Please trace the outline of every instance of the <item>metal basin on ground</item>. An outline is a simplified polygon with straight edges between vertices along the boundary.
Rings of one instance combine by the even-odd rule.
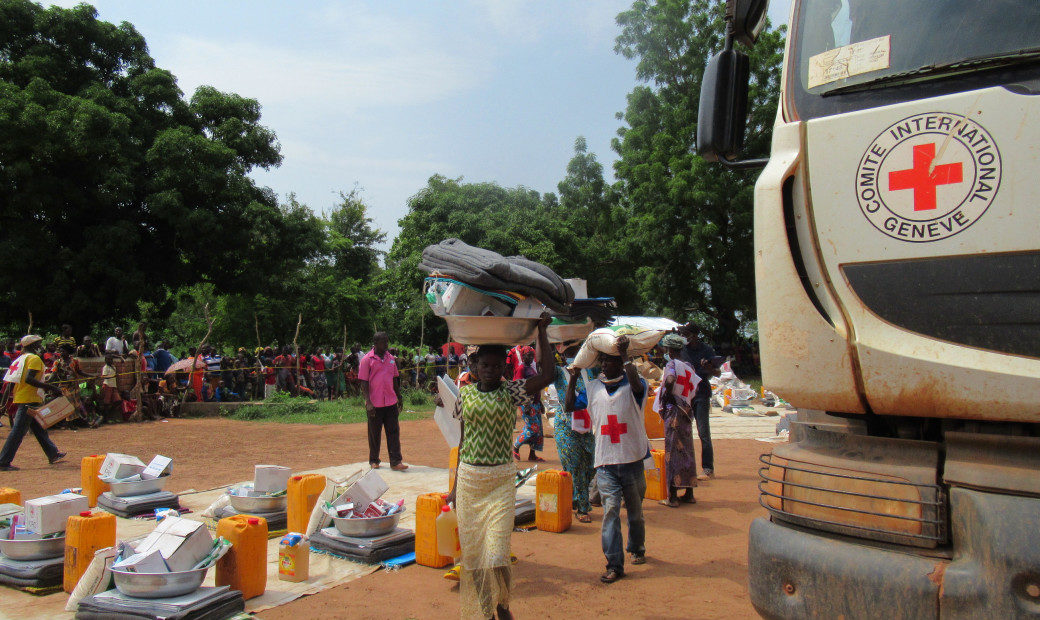
[[[204,581],[208,568],[187,571],[166,573],[136,573],[124,572],[114,568],[111,570],[116,588],[123,594],[131,597],[148,599],[174,597],[190,593],[198,589]]]
[[[149,494],[161,491],[168,480],[169,476],[163,476],[158,478],[129,482],[109,482],[110,490],[113,495],[117,497],[129,497]]]
[[[333,517],[335,528],[343,535],[357,537],[373,537],[382,535],[392,532],[397,526],[406,509],[392,515],[367,518],[345,518]]]
[[[36,560],[53,558],[62,556],[64,552],[65,539],[64,535],[56,538],[29,540],[0,540],[0,552],[6,557],[13,560],[22,561]],[[9,529],[3,528],[0,532],[0,537],[6,538]]]
[[[273,497],[265,494],[260,494],[253,490],[251,486],[230,487],[227,492],[232,507],[240,513],[274,513],[286,511],[287,506],[287,495]]]
[[[534,341],[537,326],[538,318],[490,317],[463,316],[446,315],[442,317],[447,323],[452,340],[461,344],[472,345],[488,344],[507,345],[518,345],[527,344]]]

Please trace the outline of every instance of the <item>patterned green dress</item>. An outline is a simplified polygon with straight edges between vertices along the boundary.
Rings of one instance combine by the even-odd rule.
[[[497,390],[482,393],[475,384],[461,387],[455,415],[462,419],[466,426],[460,453],[460,461],[478,465],[500,465],[512,462],[512,438],[518,407],[531,406],[533,399],[524,388],[524,381],[503,381]]]
[[[522,381],[504,381],[495,391],[481,392],[475,384],[461,388],[455,414],[464,421],[464,433],[455,485],[461,550],[460,605],[463,618],[487,618],[495,616],[496,606],[509,607],[511,591],[510,540],[514,520],[516,466],[512,457],[512,435],[519,406],[531,403]]]

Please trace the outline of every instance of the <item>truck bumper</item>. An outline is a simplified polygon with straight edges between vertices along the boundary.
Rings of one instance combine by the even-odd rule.
[[[764,618],[937,618],[939,611],[939,591],[947,561],[874,548],[807,533],[760,518],[752,522],[749,541],[749,591],[753,606]]]

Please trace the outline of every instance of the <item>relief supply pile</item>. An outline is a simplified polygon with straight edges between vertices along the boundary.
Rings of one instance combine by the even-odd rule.
[[[218,505],[210,507],[216,520],[240,514],[264,518],[271,532],[287,528],[287,497],[288,481],[291,475],[290,468],[281,466],[260,464],[254,467],[254,482],[235,485],[228,489],[225,497],[220,500]]]
[[[709,379],[712,391],[711,402],[713,406],[721,407],[725,413],[738,413],[742,410],[748,409],[754,414],[754,410],[750,406],[751,402],[758,396],[757,392],[748,384],[740,380],[733,371],[730,361],[720,364],[720,375]]]
[[[381,498],[388,490],[388,485],[373,469],[363,474],[356,474],[348,480],[346,490],[335,499],[317,504],[315,510],[319,517],[310,540],[311,550],[365,563],[377,563],[412,552],[415,548],[415,532],[396,526],[405,510],[404,499],[396,502],[385,501]]]
[[[12,504],[0,505],[0,584],[21,588],[47,588],[61,585],[63,580],[66,524],[69,517],[89,510],[87,497],[76,493],[68,492],[55,495],[26,500],[23,507]]]
[[[158,509],[180,509],[178,495],[163,489],[170,476],[172,469],[172,459],[157,454],[147,465],[135,456],[117,453],[108,453],[98,473],[98,478],[109,485],[110,489],[98,496],[98,507],[119,517],[127,518],[154,513]]]
[[[77,618],[99,618],[122,614],[129,617],[152,618],[177,617],[189,620],[193,618],[228,617],[220,614],[226,609],[228,615],[245,609],[241,593],[224,587],[201,587],[207,571],[230,549],[231,543],[219,536],[215,541],[203,523],[176,516],[167,516],[161,520],[150,534],[136,541],[121,541],[115,548],[99,551],[70,597],[69,608],[75,609]]]

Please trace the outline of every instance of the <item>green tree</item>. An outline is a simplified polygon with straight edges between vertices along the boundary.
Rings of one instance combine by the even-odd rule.
[[[626,110],[618,116],[624,123],[612,145],[619,156],[614,170],[629,215],[625,255],[636,258],[641,265],[637,272],[640,291],[648,308],[681,317],[703,312],[717,319],[716,339],[721,343],[734,343],[742,320],[754,319],[754,283],[752,237],[752,191],[757,172],[732,172],[693,154],[702,74],[708,58],[722,48],[725,28],[723,3],[712,0],[639,0],[616,18],[621,30],[614,51],[637,61],[636,75],[643,82],[628,95]],[[767,28],[750,54],[752,70],[746,155],[766,156],[779,95],[780,75],[785,30]]]
[[[252,169],[276,166],[282,161],[274,134],[260,124],[260,107],[257,101],[203,86],[186,101],[170,71],[156,67],[143,37],[127,22],[117,25],[100,21],[92,6],[82,4],[70,9],[46,8],[26,0],[0,0],[0,228],[0,252],[25,268],[4,269],[0,276],[7,303],[0,307],[0,323],[21,322],[31,310],[40,326],[69,321],[81,328],[105,318],[133,316],[139,301],[150,303],[158,314],[171,311],[172,292],[196,282],[211,283],[219,294],[254,295],[267,274],[280,271],[287,255],[305,261],[310,250],[269,190],[257,187],[248,175]]]
[[[591,296],[616,298],[620,314],[639,313],[641,304],[635,284],[635,266],[629,256],[623,238],[628,222],[628,213],[621,207],[617,193],[604,180],[602,167],[594,153],[589,152],[585,138],[580,135],[575,141],[573,156],[567,165],[565,178],[558,184],[560,217],[566,225],[560,229],[559,244],[571,246],[570,259],[571,273],[588,281],[588,291]]]

